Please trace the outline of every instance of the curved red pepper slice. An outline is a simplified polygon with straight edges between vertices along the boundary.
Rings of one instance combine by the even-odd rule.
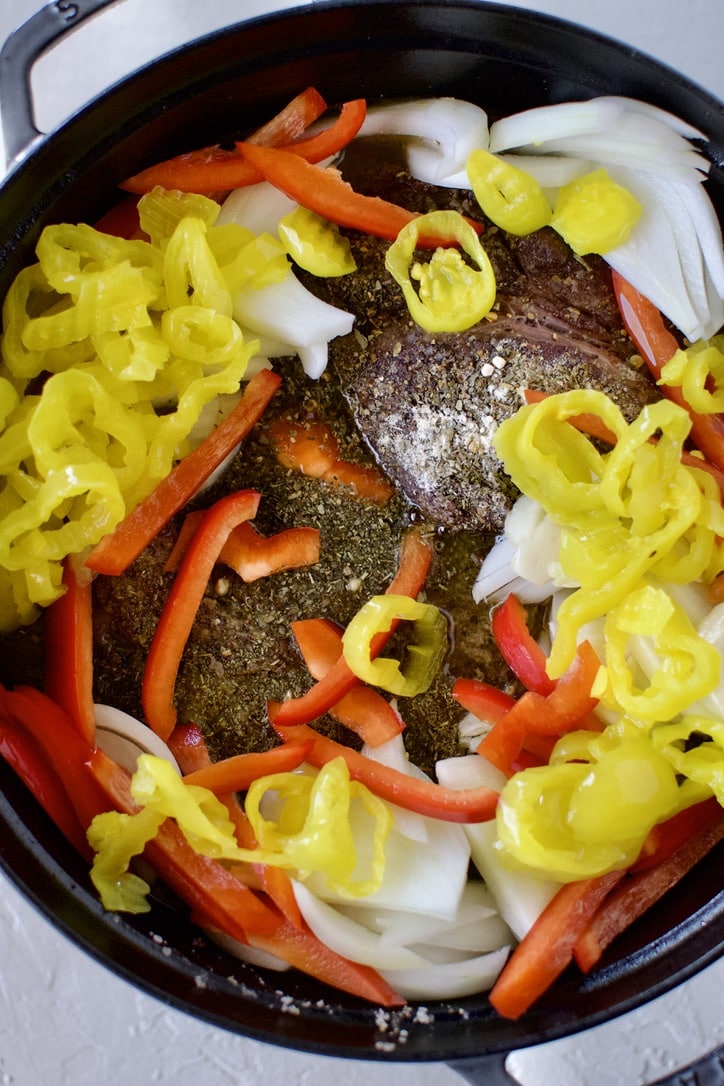
[[[404,724],[400,716],[389,702],[376,689],[360,683],[329,710],[330,715],[356,734],[366,743],[374,748],[404,731]],[[343,655],[342,632],[337,625],[327,619],[302,620],[292,623],[292,631],[312,677],[316,679],[322,679]]]
[[[255,516],[261,496],[257,491],[246,490],[231,494],[221,499],[207,511],[191,542],[176,576],[156,629],[147,658],[142,685],[142,702],[146,719],[150,727],[164,740],[168,739],[176,725],[176,711],[173,701],[175,681],[182,654],[215,563],[230,532],[237,524]]]
[[[555,683],[546,673],[546,655],[529,632],[525,608],[515,595],[509,594],[505,601],[493,609],[491,617],[491,628],[497,645],[504,659],[513,672],[526,688],[542,695],[547,695],[554,689]]]
[[[148,496],[139,503],[114,531],[100,540],[85,562],[88,568],[107,575],[118,575],[124,572],[144,548],[191,498],[240,441],[246,436],[261,416],[281,382],[281,377],[270,370],[261,370],[247,383],[242,397],[228,417],[199,445],[173,468]]]

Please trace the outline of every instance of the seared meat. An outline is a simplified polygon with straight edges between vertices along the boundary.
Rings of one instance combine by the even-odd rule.
[[[582,263],[551,229],[523,239],[511,238],[489,224],[482,238],[496,273],[498,294],[494,313],[467,332],[448,335],[426,333],[411,321],[402,294],[383,265],[388,242],[350,235],[359,271],[352,276],[307,284],[328,300],[356,314],[355,330],[330,344],[330,364],[362,435],[383,467],[426,517],[445,527],[499,531],[516,495],[495,454],[491,441],[499,424],[520,407],[524,388],[553,392],[591,386],[607,392],[628,417],[635,417],[644,404],[658,398],[653,381],[628,361],[633,349],[620,320],[606,265],[599,258]],[[469,216],[482,216],[471,196],[412,183],[387,157],[372,171],[362,172],[354,159],[344,165],[355,185],[419,211],[452,206]]]

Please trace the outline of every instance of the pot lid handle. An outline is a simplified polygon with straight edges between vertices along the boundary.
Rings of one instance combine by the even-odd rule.
[[[6,161],[8,166],[25,153],[42,135],[35,125],[30,78],[33,66],[47,48],[60,37],[78,27],[81,23],[115,0],[57,0],[45,5],[9,36],[0,50],[0,93],[1,115]]]

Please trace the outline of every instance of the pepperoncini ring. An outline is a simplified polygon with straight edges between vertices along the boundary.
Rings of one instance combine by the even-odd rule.
[[[372,597],[357,613],[348,625],[343,636],[344,657],[352,671],[362,680],[398,696],[411,697],[423,692],[428,688],[439,668],[447,649],[447,622],[441,611],[433,605],[419,602],[408,596],[387,594]],[[390,631],[397,620],[412,622],[412,638],[406,649],[404,662],[389,657],[372,657],[372,644],[377,634]]]
[[[513,235],[524,236],[542,228],[550,222],[553,212],[547,196],[535,178],[514,165],[483,149],[476,149],[470,154],[466,166],[467,174],[474,194],[485,215],[500,228]]]
[[[491,263],[474,229],[459,213],[452,211],[434,211],[415,218],[402,229],[386,253],[385,266],[401,288],[411,315],[419,326],[430,332],[460,332],[472,327],[490,312],[496,298],[496,282]],[[459,250],[453,247],[436,249],[429,263],[425,264],[412,261],[420,236],[440,237],[457,243],[470,260],[465,261]]]

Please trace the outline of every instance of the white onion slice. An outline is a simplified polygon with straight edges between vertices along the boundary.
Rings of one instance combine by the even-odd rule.
[[[97,744],[105,753],[130,773],[135,771],[138,756],[143,752],[165,759],[180,773],[176,759],[169,748],[150,727],[115,707],[99,703],[94,706],[96,725]]]
[[[259,183],[234,190],[225,198],[216,221],[217,225],[235,223],[257,234],[266,233],[276,236],[279,220],[299,206],[296,202],[268,182],[264,181]]]
[[[456,999],[488,990],[493,986],[503,967],[510,951],[510,947],[504,947],[498,950],[476,957],[440,964],[433,964],[414,970],[381,970],[383,976],[400,995],[407,999]]]
[[[408,971],[425,965],[423,958],[405,946],[383,945],[378,934],[321,900],[302,883],[292,879],[293,890],[302,915],[314,934],[335,952],[353,961],[366,964],[376,969],[390,968]]]
[[[251,331],[291,345],[296,350],[301,347],[308,348],[352,331],[354,316],[317,298],[290,272],[281,282],[270,284],[257,290],[250,289],[238,292],[233,302],[233,315],[240,324]]]
[[[497,846],[497,828],[495,820],[467,825],[465,829],[471,848],[472,859],[492,895],[500,914],[517,939],[522,939],[559,888],[561,883],[543,878],[536,873],[506,865]],[[438,763],[436,769],[438,780],[447,787],[460,788],[487,785],[491,772],[498,772],[479,753],[458,759],[447,759]],[[457,761],[463,762],[460,766],[453,765]]]
[[[229,953],[240,960],[252,965],[279,972],[288,971],[291,967],[289,963],[262,948],[257,948],[243,943],[220,931],[204,928],[205,933],[210,939]]]
[[[402,736],[398,735],[374,747],[365,744],[362,749],[364,756],[377,763],[394,769],[398,772],[422,779],[429,779],[419,768],[409,761]],[[420,843],[429,842],[428,820],[423,816],[393,804],[389,804],[394,816],[396,829],[403,836]]]
[[[490,126],[489,150],[494,153],[526,147],[539,147],[551,140],[579,136],[613,127],[624,110],[624,106],[618,101],[598,97],[587,101],[560,103],[526,110],[498,120]]]
[[[418,138],[419,142],[411,143],[407,149],[408,167],[415,179],[444,186],[445,179],[463,172],[472,149],[488,147],[488,124],[486,112],[472,103],[451,97],[442,97],[376,106],[369,110],[359,135],[397,135]]]

